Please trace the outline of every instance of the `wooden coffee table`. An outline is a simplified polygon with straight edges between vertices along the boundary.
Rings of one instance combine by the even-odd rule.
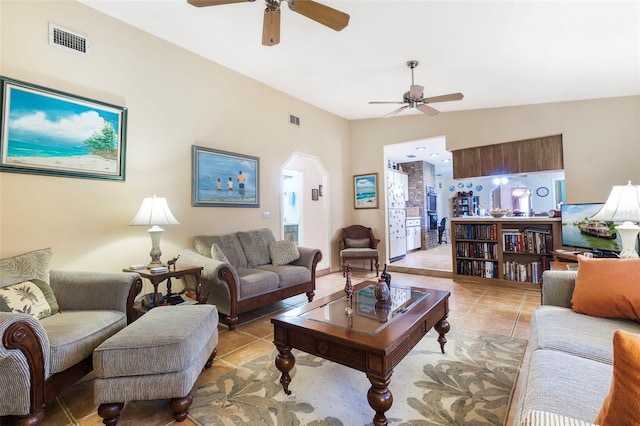
[[[439,333],[438,341],[444,354],[445,334],[451,329],[447,319],[449,310],[448,303],[450,292],[413,287],[403,287],[391,284],[393,305],[387,307],[377,304],[373,294],[374,282],[364,282],[355,286],[352,316],[345,315],[346,299],[342,291],[270,319],[274,326],[274,343],[278,351],[275,364],[281,374],[280,382],[286,394],[290,394],[289,386],[291,379],[289,373],[295,364],[295,358],[290,351],[294,348],[366,373],[371,385],[366,398],[376,414],[373,419],[373,425],[388,425],[385,413],[392,405],[393,397],[388,387],[394,368],[411,350],[432,327]]]

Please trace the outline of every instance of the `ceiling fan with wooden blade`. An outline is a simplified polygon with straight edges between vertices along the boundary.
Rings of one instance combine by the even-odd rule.
[[[339,31],[345,28],[348,24],[350,16],[345,13],[311,0],[265,0],[266,6],[264,14],[262,44],[268,46],[272,46],[280,43],[280,7],[282,1],[287,1],[289,9],[334,30]],[[187,0],[188,3],[197,7],[203,7],[245,2],[252,2],[256,0]]]
[[[411,70],[411,85],[409,91],[404,93],[402,101],[370,101],[369,104],[406,104],[401,107],[385,115],[384,118],[388,118],[394,116],[407,109],[415,108],[427,115],[434,116],[440,112],[427,104],[440,102],[455,101],[463,99],[463,93],[454,93],[432,97],[425,98],[423,93],[424,87],[419,85],[414,85],[414,69],[418,66],[419,62],[415,60],[411,60],[406,63]]]

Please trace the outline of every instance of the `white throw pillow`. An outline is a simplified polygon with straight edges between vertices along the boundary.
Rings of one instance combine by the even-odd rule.
[[[292,262],[300,258],[300,254],[295,242],[288,240],[280,240],[282,241],[269,242],[268,245],[270,257],[273,265],[284,265]]]
[[[226,263],[230,263],[228,259],[220,247],[215,243],[213,243],[211,247],[211,255],[212,259],[220,261]]]

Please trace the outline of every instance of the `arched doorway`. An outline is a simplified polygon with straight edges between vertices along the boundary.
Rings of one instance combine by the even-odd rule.
[[[327,170],[319,158],[308,154],[293,152],[281,167],[281,187],[280,196],[281,216],[281,238],[295,239],[300,246],[319,248],[324,257],[318,266],[317,270],[329,269],[331,264],[330,259],[331,252],[330,247],[331,236],[330,227],[330,189]]]

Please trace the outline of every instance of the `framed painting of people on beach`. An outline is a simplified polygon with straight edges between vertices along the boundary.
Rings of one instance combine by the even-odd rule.
[[[192,164],[193,177],[192,184],[192,205],[196,207],[260,207],[259,196],[259,158],[251,156],[193,145],[192,150]]]
[[[376,209],[379,207],[378,178],[378,173],[371,173],[373,174],[354,175],[354,209]]]
[[[126,108],[96,101],[0,76],[2,115],[2,125],[0,129],[0,171],[69,177],[125,181]]]

